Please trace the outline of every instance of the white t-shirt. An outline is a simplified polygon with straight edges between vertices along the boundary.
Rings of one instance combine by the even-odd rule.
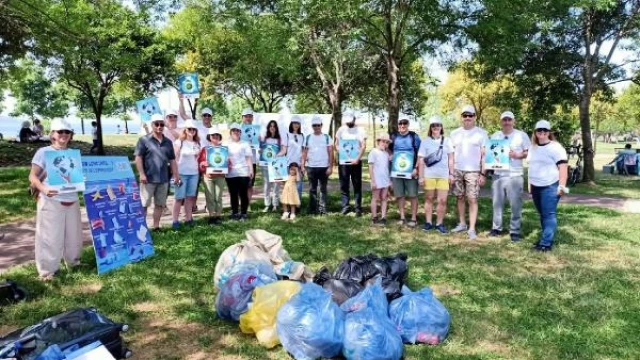
[[[330,136],[326,134],[314,135],[316,134],[306,135],[304,146],[308,149],[306,166],[313,168],[322,168],[329,167],[329,157],[328,148],[332,146],[333,142]]]
[[[231,161],[231,167],[229,172],[226,177],[230,178],[237,177],[249,177],[250,170],[245,157],[252,157],[252,150],[248,143],[240,141],[238,142],[230,141],[232,142],[227,143],[229,161]]]
[[[38,149],[33,158],[31,163],[41,167],[46,173],[45,151],[56,151],[56,149],[51,146],[48,146]],[[78,200],[78,193],[66,193],[64,194],[59,194],[50,198],[60,202],[72,202]],[[48,177],[47,175],[42,182],[45,186],[49,186]],[[45,196],[44,194],[40,194],[40,196]]]
[[[441,161],[430,167],[424,166],[424,178],[437,178],[448,179],[450,174],[448,162],[448,156],[454,152],[453,147],[449,138],[444,137],[442,155]],[[421,143],[418,153],[418,157],[422,158],[418,161],[423,161],[428,155],[437,153],[441,144],[442,138],[434,139],[430,137],[426,137]]]
[[[365,132],[362,128],[355,126],[352,129],[345,125],[343,125],[336,131],[336,137],[338,140],[358,140],[362,142],[366,140],[367,136]]]
[[[301,161],[302,149],[303,143],[305,138],[303,134],[287,133],[283,140],[282,146],[287,146],[287,153],[288,165],[294,162],[301,166]]]
[[[193,141],[189,140],[176,140],[174,143],[179,150],[178,162],[177,162],[179,174],[184,175],[196,175],[199,173],[198,168],[197,158],[199,154],[201,148],[199,144]]]
[[[566,150],[557,142],[553,141],[544,145],[534,145],[530,148],[527,159],[529,164],[528,180],[531,185],[542,187],[551,185],[559,180],[559,175],[558,164],[567,163],[567,157]]]
[[[197,123],[198,134],[200,142],[200,145],[202,148],[213,145],[207,140],[207,138],[209,128],[205,127],[200,121],[199,123]]]
[[[383,151],[377,148],[371,150],[368,156],[368,162],[370,167],[373,166],[373,175],[377,188],[383,188],[387,187],[391,185],[390,172],[389,168],[390,164],[389,154],[385,151]]]
[[[454,167],[456,170],[469,171],[481,171],[481,156],[482,150],[485,145],[487,138],[487,133],[483,128],[475,127],[466,131],[462,126],[452,132],[450,136],[454,149],[455,157],[455,163]]]
[[[491,137],[491,139],[500,140],[505,139],[509,140],[510,149],[516,152],[521,152],[525,150],[529,150],[531,146],[531,142],[527,134],[520,130],[514,129],[510,135],[506,135],[501,131],[494,133]],[[501,176],[523,176],[523,159],[516,159],[510,158],[510,170],[496,170],[494,174]]]

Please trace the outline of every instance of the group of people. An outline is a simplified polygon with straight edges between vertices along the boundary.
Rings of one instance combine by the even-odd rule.
[[[476,125],[476,112],[472,106],[466,106],[461,113],[462,125],[446,136],[442,121],[437,117],[431,117],[425,139],[409,129],[409,119],[400,116],[397,131],[389,135],[385,133],[376,136],[375,147],[367,156],[372,195],[371,206],[372,224],[378,226],[386,225],[388,200],[391,191],[397,203],[401,226],[416,227],[418,223],[418,187],[425,189],[425,220],[422,229],[447,234],[448,230],[444,223],[448,196],[450,188],[457,199],[458,222],[451,232],[457,233],[466,232],[470,239],[477,238],[478,196],[488,177],[492,178],[493,224],[488,236],[501,236],[508,226],[503,226],[503,209],[507,201],[511,208],[511,219],[508,229],[512,242],[521,240],[522,198],[524,183],[523,159],[529,160],[529,189],[540,218],[542,233],[534,248],[539,251],[551,251],[557,226],[556,213],[558,201],[567,191],[567,155],[565,149],[555,140],[550,123],[545,120],[538,121],[531,139],[523,132],[515,128],[515,115],[507,110],[500,117],[501,129],[489,138],[509,140],[509,170],[489,171],[485,168],[485,146],[489,137],[486,131]],[[229,126],[228,133],[212,123],[213,112],[208,108],[201,110],[202,122],[188,118],[180,101],[180,110],[152,116],[148,134],[140,138],[135,149],[135,164],[139,174],[141,200],[146,212],[153,202],[153,229],[159,228],[161,217],[166,206],[171,181],[174,187],[173,227],[179,227],[182,208],[186,224],[193,222],[192,212],[201,181],[203,185],[210,225],[221,223],[223,210],[222,197],[226,187],[230,197],[232,220],[246,221],[257,173],[258,151],[241,139],[242,124],[235,123]],[[343,127],[338,129],[335,141],[322,131],[322,119],[317,116],[312,119],[312,134],[303,134],[301,119],[293,115],[288,130],[280,131],[277,121],[270,121],[260,136],[260,142],[279,145],[278,156],[287,156],[288,177],[284,184],[269,181],[269,172],[262,166],[265,212],[274,211],[282,206],[282,219],[293,220],[299,214],[304,176],[309,180],[309,214],[327,214],[327,182],[333,171],[334,151],[339,150],[343,140],[357,140],[357,155],[350,162],[338,165],[341,197],[341,214],[352,212],[362,217],[362,162],[366,152],[367,133],[356,126],[354,113],[346,113]],[[49,280],[54,276],[62,259],[72,266],[77,264],[82,243],[80,214],[77,194],[60,194],[49,188],[44,151],[67,149],[73,137],[73,128],[65,121],[53,120],[50,134],[51,145],[38,150],[34,156],[29,180],[38,197],[36,229],[36,265],[42,279]],[[229,165],[227,174],[207,172],[207,148],[227,146]],[[410,177],[393,177],[390,170],[393,153],[402,151],[414,153],[412,173]],[[253,112],[248,108],[241,113],[243,124],[253,124]],[[406,202],[410,203],[410,214],[405,213]],[[351,208],[351,187],[355,202]],[[178,127],[178,116],[184,120]],[[433,222],[434,206],[437,214]]]
[[[44,127],[39,119],[33,119],[33,125],[28,121],[23,121],[21,128],[18,134],[17,139],[19,142],[23,143],[44,142],[49,141],[49,137],[44,134]]]

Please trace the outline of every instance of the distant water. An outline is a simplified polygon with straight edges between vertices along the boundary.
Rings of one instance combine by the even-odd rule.
[[[25,120],[2,116],[0,119],[0,133],[2,133],[5,138],[17,136],[21,128],[22,122]],[[116,119],[102,119],[102,128],[103,134],[117,134],[118,129],[117,126],[120,125],[121,131],[124,135],[125,126],[123,121]],[[73,128],[76,134],[82,134],[80,119],[67,119],[67,120]],[[139,123],[136,121],[129,121],[128,124],[129,133],[140,133],[140,128]],[[91,134],[91,120],[84,120],[85,134]]]

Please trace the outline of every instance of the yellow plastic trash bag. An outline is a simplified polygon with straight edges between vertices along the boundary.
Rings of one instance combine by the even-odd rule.
[[[250,334],[255,333],[259,343],[267,348],[272,348],[280,344],[276,331],[276,316],[279,309],[283,305],[294,295],[299,292],[302,284],[292,281],[278,281],[273,283],[255,288],[252,295],[252,301],[249,306],[249,310],[240,316],[240,328],[243,333]]]

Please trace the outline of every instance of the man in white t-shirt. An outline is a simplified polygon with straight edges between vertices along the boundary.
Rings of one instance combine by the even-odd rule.
[[[478,206],[477,201],[481,186],[485,185],[486,177],[484,158],[484,147],[487,140],[487,131],[475,125],[476,113],[474,106],[465,106],[461,114],[463,125],[452,132],[450,138],[454,147],[454,183],[453,192],[457,199],[457,206],[459,218],[459,223],[451,232],[456,233],[467,231],[469,239],[476,239],[477,235],[475,227],[478,213]],[[469,224],[465,221],[466,203],[469,203]]]
[[[249,202],[251,202],[253,196],[254,190],[255,180],[257,176],[257,165],[259,161],[258,153],[257,149],[252,148],[253,162],[253,172],[254,176],[252,177],[249,185],[248,194]],[[245,108],[242,112],[242,125],[249,125],[253,124],[254,116],[253,110],[250,108]]]
[[[335,147],[339,156],[341,148],[341,142],[348,140],[358,140],[358,147],[347,150],[356,154],[353,160],[346,164],[339,163],[339,177],[341,194],[342,214],[345,215],[350,212],[350,181],[354,189],[355,211],[357,217],[362,216],[362,166],[361,159],[366,149],[366,141],[367,137],[365,132],[361,127],[357,127],[355,123],[357,117],[351,112],[346,112],[344,115],[345,124],[340,127],[336,132]]]
[[[307,135],[304,140],[303,149],[301,170],[307,172],[310,185],[310,196],[309,213],[314,214],[318,213],[322,215],[326,214],[327,185],[329,176],[332,174],[333,154],[333,142],[329,135],[322,133],[322,119],[318,116],[312,117],[312,124],[313,134]],[[321,195],[318,202],[317,190],[319,182]]]
[[[522,208],[523,202],[522,196],[524,180],[523,177],[523,159],[527,157],[531,143],[527,134],[514,128],[515,122],[515,116],[510,110],[502,113],[500,117],[502,129],[491,136],[491,139],[503,140],[508,140],[510,145],[509,158],[509,170],[494,170],[492,178],[493,222],[492,229],[489,234],[490,237],[497,237],[502,235],[503,228],[502,225],[503,209],[505,204],[505,200],[508,200],[511,210],[511,217],[509,233],[512,241],[516,242],[521,239]],[[485,151],[491,151],[490,148]]]

